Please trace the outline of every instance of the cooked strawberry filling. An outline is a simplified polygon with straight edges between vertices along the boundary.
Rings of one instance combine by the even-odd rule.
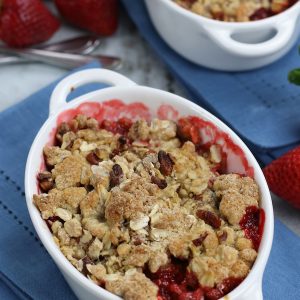
[[[242,282],[244,278],[232,278],[234,277],[227,278],[213,288],[205,287],[201,287],[195,274],[187,270],[188,262],[183,260],[173,259],[170,264],[162,268],[154,274],[146,270],[145,273],[159,288],[158,296],[157,300],[216,300],[224,296],[230,292]]]
[[[247,238],[251,239],[255,250],[258,250],[261,240],[264,227],[265,217],[264,210],[260,208],[258,208],[254,206],[251,206],[246,208],[246,214],[245,214],[240,222],[241,227],[244,231]]]
[[[117,121],[113,121],[105,120],[100,124],[100,128],[107,130],[116,134],[118,133],[122,135],[127,135],[131,126],[133,125],[132,121],[126,118],[122,118]]]

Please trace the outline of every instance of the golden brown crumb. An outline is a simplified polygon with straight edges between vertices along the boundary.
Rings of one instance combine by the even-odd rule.
[[[71,155],[71,152],[67,150],[64,150],[58,147],[51,147],[47,146],[44,148],[44,152],[46,163],[51,166],[55,166],[57,164],[62,162],[63,160]]]
[[[90,167],[86,161],[82,156],[78,155],[73,155],[67,157],[61,162],[55,165],[54,169],[52,170],[52,174],[54,178],[57,189],[62,190],[69,187],[75,187],[81,184],[88,184],[88,180],[91,175]]]
[[[158,287],[149,279],[143,274],[138,272],[134,272],[133,274],[126,275],[122,278],[115,280],[107,281],[105,285],[106,289],[122,297],[126,300],[156,300],[157,298]]]

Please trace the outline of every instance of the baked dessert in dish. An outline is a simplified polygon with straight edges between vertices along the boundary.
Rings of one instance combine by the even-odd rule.
[[[226,155],[219,144],[203,143],[190,117],[182,118],[176,121],[154,119],[150,122],[140,120],[133,122],[125,117],[115,121],[105,120],[101,122],[83,115],[78,115],[69,122],[59,124],[56,132],[54,145],[44,147],[45,168],[37,175],[40,193],[33,196],[33,200],[52,233],[54,239],[61,251],[73,266],[98,285],[127,300],[140,299],[200,299],[218,299],[227,294],[243,281],[249,272],[256,258],[263,230],[264,214],[260,206],[260,195],[258,186],[253,179],[242,174],[226,174]]]
[[[297,2],[299,0],[173,0],[178,4],[183,7],[195,13],[209,18],[223,21],[234,22],[238,22],[253,21],[263,19],[282,12]]]

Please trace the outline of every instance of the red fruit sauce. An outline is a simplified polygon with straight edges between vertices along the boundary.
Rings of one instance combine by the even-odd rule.
[[[244,231],[245,235],[248,239],[251,239],[255,250],[257,251],[259,247],[261,240],[264,228],[265,219],[265,215],[264,210],[255,206],[250,206],[246,208],[246,213],[243,217],[239,224]]]
[[[150,278],[159,288],[158,299],[165,300],[182,300],[186,299],[195,300],[199,300],[204,299],[203,296],[204,296],[203,291],[200,287],[197,279],[195,275],[187,270],[188,261],[184,261],[173,258],[171,263],[168,265],[160,268],[156,273],[152,273],[147,270],[145,272],[146,276]]]
[[[245,278],[236,278],[230,277],[225,279],[219,284],[217,284],[217,286],[213,288],[204,288],[205,297],[204,299],[212,300],[216,300],[221,298],[229,293],[241,283],[244,279]]]
[[[200,287],[197,277],[191,272],[187,270],[188,261],[172,258],[172,262],[168,265],[160,268],[157,272],[153,274],[148,270],[145,271],[146,276],[150,278],[159,288],[158,296],[158,300],[216,300],[226,295],[236,287],[243,281],[243,278],[227,278],[213,288],[204,287]]]
[[[116,121],[103,120],[100,125],[100,128],[105,129],[114,133],[114,134],[118,133],[122,135],[127,136],[129,130],[133,123],[132,122],[130,119],[124,117]]]
[[[171,105],[167,104],[162,104],[159,108],[157,112],[157,116],[159,119],[176,120],[177,120],[179,116],[179,112],[174,108]]]

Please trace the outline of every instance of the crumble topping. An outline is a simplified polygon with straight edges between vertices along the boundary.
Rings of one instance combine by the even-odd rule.
[[[144,299],[156,299],[160,291],[156,283],[147,276],[147,272],[154,274],[167,267],[175,259],[185,261],[188,272],[193,273],[201,287],[214,288],[228,278],[243,278],[247,276],[257,255],[252,242],[245,234],[239,224],[246,212],[247,207],[259,207],[260,196],[258,187],[252,178],[234,174],[218,174],[222,167],[222,151],[219,145],[210,145],[203,150],[196,144],[178,135],[178,125],[172,121],[154,119],[150,124],[143,120],[132,123],[126,119],[121,119],[116,123],[105,121],[100,124],[94,119],[79,114],[70,123],[61,123],[57,130],[55,146],[46,146],[43,151],[48,170],[39,173],[38,177],[41,193],[33,196],[33,200],[51,230],[55,241],[69,261],[81,272],[97,284],[127,300]]]
[[[279,13],[285,10],[298,1],[296,0],[173,0],[179,5],[195,13],[203,16],[208,18],[225,21],[232,22],[239,22],[252,21],[262,19]]]

